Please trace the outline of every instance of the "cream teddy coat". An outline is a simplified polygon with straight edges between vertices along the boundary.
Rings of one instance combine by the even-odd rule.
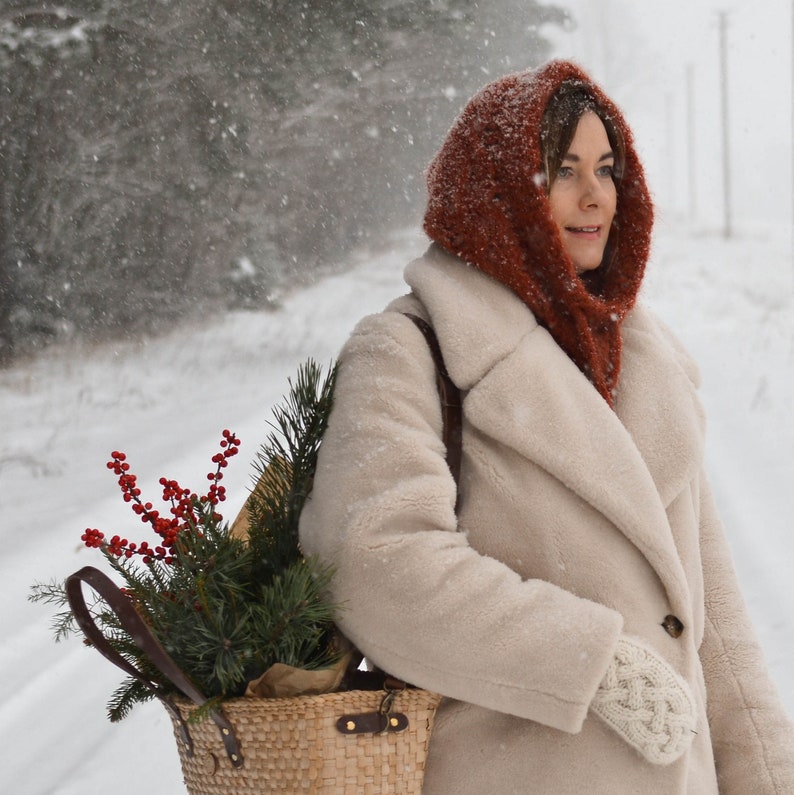
[[[411,292],[380,314],[363,319],[343,350],[334,407],[320,453],[313,492],[300,523],[303,549],[335,565],[332,596],[342,604],[340,627],[372,661],[392,674],[444,695],[431,742],[424,788],[425,795],[505,795],[509,793],[794,794],[794,732],[770,680],[737,586],[731,558],[703,471],[704,418],[696,393],[698,372],[683,348],[649,311],[638,304],[622,324],[623,356],[614,412],[512,291],[435,246],[405,270]],[[698,708],[698,730],[689,752],[666,767],[647,762],[588,710],[622,633],[642,638],[690,683]],[[435,328],[449,373],[465,395],[461,507],[455,515],[455,485],[445,462],[434,364],[421,333],[401,312],[422,314]]]

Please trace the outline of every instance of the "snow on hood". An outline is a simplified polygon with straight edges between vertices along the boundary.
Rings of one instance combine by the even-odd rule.
[[[649,254],[653,216],[653,206],[629,128],[618,108],[578,65],[565,61],[552,61],[536,69],[507,75],[485,86],[466,105],[427,171],[428,201],[424,222],[425,231],[433,241],[509,287],[521,298],[609,403],[618,380],[620,361],[620,323],[635,302]],[[584,82],[623,135],[625,150],[623,176],[617,183],[617,211],[610,236],[611,260],[588,285],[578,276],[551,217],[540,150],[540,129],[544,110],[555,91],[568,79]]]

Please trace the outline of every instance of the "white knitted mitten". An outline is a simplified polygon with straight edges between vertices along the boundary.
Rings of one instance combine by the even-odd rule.
[[[696,728],[696,706],[688,684],[656,652],[636,638],[621,636],[618,641],[615,656],[591,704],[591,710],[649,761],[661,765],[670,764],[680,757],[691,744]]]

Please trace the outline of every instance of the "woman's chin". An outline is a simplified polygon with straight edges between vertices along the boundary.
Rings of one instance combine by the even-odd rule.
[[[583,274],[597,270],[601,266],[601,261],[591,263],[574,263],[574,267],[577,274],[581,276]]]

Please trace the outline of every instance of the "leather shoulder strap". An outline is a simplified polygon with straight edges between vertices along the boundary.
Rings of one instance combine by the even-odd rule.
[[[409,313],[404,313],[424,335],[434,359],[436,366],[437,386],[441,402],[443,419],[443,438],[446,449],[446,460],[457,487],[456,512],[458,512],[460,501],[460,476],[462,457],[462,401],[460,391],[449,376],[436,334],[428,322],[416,315]]]

